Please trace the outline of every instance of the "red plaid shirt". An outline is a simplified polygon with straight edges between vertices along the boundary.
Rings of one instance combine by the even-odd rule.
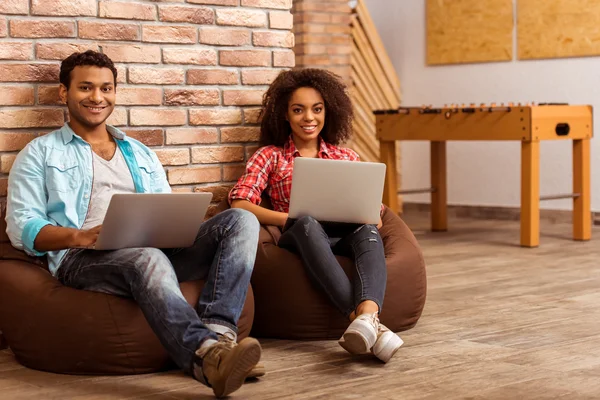
[[[289,212],[289,204],[291,192],[292,172],[295,158],[301,155],[295,146],[291,136],[283,148],[277,147],[272,145],[263,147],[257,150],[248,161],[245,172],[240,178],[229,194],[229,202],[238,199],[247,200],[254,204],[259,205],[263,191],[269,196],[274,210],[285,213]],[[318,154],[318,158],[341,160],[359,161],[359,155],[352,150],[331,145],[320,139],[320,148]]]
[[[291,137],[283,147],[269,146],[262,147],[255,152],[249,160],[244,173],[229,193],[229,204],[234,200],[246,200],[259,206],[262,194],[264,191],[269,197],[275,211],[287,213],[290,208],[290,197],[292,189],[292,171],[294,167],[294,159],[301,156]],[[318,157],[333,160],[361,161],[357,153],[353,150],[328,144],[320,140]],[[381,212],[385,208],[382,203]]]

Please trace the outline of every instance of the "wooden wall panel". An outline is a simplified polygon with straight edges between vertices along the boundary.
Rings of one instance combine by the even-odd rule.
[[[503,61],[512,61],[513,44],[513,0],[427,0],[426,10],[427,38],[427,65]]]
[[[600,1],[596,0],[517,0],[517,43],[519,59],[534,59],[591,56],[600,55]]]
[[[401,99],[400,82],[398,77],[364,1],[358,0],[353,10],[350,23],[353,42],[351,54],[351,80],[350,91],[355,117],[353,129],[353,139],[346,145],[356,151],[363,161],[380,162],[380,157],[379,143],[376,137],[376,132],[374,110],[391,109],[397,109],[400,105]],[[397,166],[401,165],[400,143],[396,143]],[[400,182],[401,174],[398,168],[397,173],[397,182]],[[399,211],[402,203],[399,198]]]

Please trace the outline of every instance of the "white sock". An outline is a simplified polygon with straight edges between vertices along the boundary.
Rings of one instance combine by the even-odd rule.
[[[233,342],[237,342],[237,334],[231,329],[230,328],[223,325],[217,324],[213,324],[207,323],[209,324],[205,324],[210,330],[220,335],[226,336],[230,338]]]

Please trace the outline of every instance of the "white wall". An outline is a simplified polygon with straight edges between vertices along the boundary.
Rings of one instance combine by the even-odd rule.
[[[444,66],[426,66],[426,49],[425,0],[365,0],[380,35],[399,76],[402,87],[402,106],[419,106],[423,104],[438,106],[451,103],[566,102],[570,104],[591,104],[594,108],[595,127],[600,125],[600,57],[526,61],[516,61],[516,38],[515,40],[513,61],[507,62]],[[448,142],[448,203],[456,205],[508,206],[517,208],[520,203],[520,142]],[[570,193],[572,189],[572,141],[542,141],[541,146],[541,173],[540,194]],[[404,189],[429,187],[429,145],[425,142],[403,142],[402,185]],[[600,137],[600,131],[595,129],[592,144],[592,211],[600,211]],[[571,210],[572,200],[555,200],[541,202],[541,208]],[[429,194],[405,196],[405,202],[429,202]]]

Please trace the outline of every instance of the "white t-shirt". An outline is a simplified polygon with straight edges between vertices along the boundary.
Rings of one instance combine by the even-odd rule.
[[[131,174],[120,149],[117,147],[115,153],[110,161],[105,160],[92,151],[93,157],[93,174],[92,195],[86,219],[81,229],[86,230],[102,224],[112,195],[118,193],[135,193],[135,188]]]

